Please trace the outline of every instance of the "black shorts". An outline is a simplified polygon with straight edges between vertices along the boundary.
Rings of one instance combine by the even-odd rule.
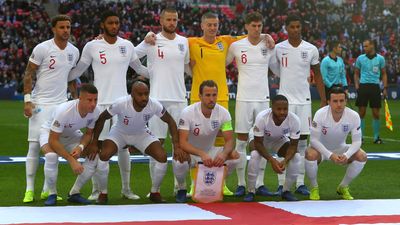
[[[360,84],[357,94],[356,105],[360,107],[367,107],[369,101],[369,106],[372,108],[381,108],[381,93],[380,89],[379,84]]]

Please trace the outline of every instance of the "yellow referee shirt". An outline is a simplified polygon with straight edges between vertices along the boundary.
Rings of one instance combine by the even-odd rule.
[[[201,37],[192,37],[188,38],[189,44],[190,56],[191,60],[195,60],[196,63],[192,69],[192,74],[191,103],[198,102],[199,100],[199,85],[205,80],[214,80],[218,86],[218,102],[229,102],[229,96],[226,78],[226,57],[230,44],[247,36],[233,36],[225,35],[223,36],[217,36],[214,43],[210,44]]]

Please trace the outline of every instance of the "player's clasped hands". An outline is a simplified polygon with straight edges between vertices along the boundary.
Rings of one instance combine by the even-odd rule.
[[[30,118],[32,115],[33,110],[35,107],[33,103],[31,102],[26,102],[24,105],[24,115],[26,118]]]
[[[223,166],[226,160],[227,156],[224,152],[220,152],[214,159],[213,162],[213,166],[218,167],[219,167]]]
[[[348,159],[347,158],[345,155],[338,155],[334,153],[330,156],[330,159],[336,164],[342,165],[346,164]]]
[[[271,158],[273,159],[269,162],[271,162],[271,166],[274,171],[279,174],[282,174],[285,169],[285,164],[284,162],[280,162],[275,159],[276,158]]]

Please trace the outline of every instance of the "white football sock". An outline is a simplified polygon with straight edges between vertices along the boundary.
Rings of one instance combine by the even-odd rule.
[[[93,175],[95,172],[97,165],[98,159],[98,155],[95,156],[97,157],[93,160],[88,160],[90,159],[86,158],[83,164],[82,165],[84,168],[84,170],[82,174],[78,175],[78,176],[74,184],[69,193],[71,195],[80,193],[81,188],[84,186]]]
[[[267,160],[263,157],[262,156],[259,162],[259,169],[257,177],[256,186],[256,188],[260,188],[259,187],[264,185],[264,183],[265,169],[267,164]],[[255,149],[254,151],[256,151]]]
[[[238,152],[240,156],[239,161],[237,165],[236,170],[238,181],[238,186],[246,186],[245,175],[245,171],[247,160],[247,152],[246,154],[247,141],[243,141],[238,139],[236,139],[236,149]]]
[[[305,168],[307,176],[310,182],[311,187],[318,187],[317,178],[318,168],[318,164],[317,160],[311,161],[306,159],[305,162]]]
[[[153,175],[151,191],[152,193],[157,192],[159,192],[161,184],[166,173],[167,168],[167,164],[166,162],[164,163],[156,162],[154,169],[154,173]]]
[[[359,175],[363,169],[366,162],[362,162],[354,160],[353,162],[348,165],[345,175],[343,179],[340,184],[341,187],[345,187],[349,185],[351,181]]]
[[[298,142],[298,146],[297,150],[301,157],[300,161],[299,174],[297,177],[296,187],[298,187],[302,185],[304,185],[305,169],[305,152],[307,148],[307,139],[303,140],[299,140]]]
[[[286,174],[286,170],[281,174],[277,174],[278,180],[278,184],[279,186],[283,186],[285,183]],[[276,157],[277,161],[282,162],[284,159],[284,157],[277,157],[277,159]]]
[[[106,194],[108,193],[108,183],[109,165],[109,161],[103,161],[99,159],[98,162],[97,166],[97,170],[96,172],[99,178],[97,182],[98,182],[99,190],[101,193]]]
[[[122,186],[122,191],[130,191],[130,183],[131,167],[130,154],[128,150],[129,149],[122,149],[118,151],[118,163],[120,171]]]
[[[35,179],[36,174],[39,163],[39,155],[40,149],[39,142],[35,142],[31,141],[29,143],[29,147],[26,160],[26,191],[34,191],[34,187]]]
[[[255,150],[253,150],[250,155],[250,159],[248,163],[247,173],[248,175],[247,179],[248,181],[248,187],[247,185],[248,192],[256,193],[255,192],[257,176],[259,171],[259,166],[261,158],[262,158],[260,154]]]
[[[296,153],[293,157],[289,162],[286,169],[286,176],[285,183],[284,183],[282,191],[290,191],[290,190],[292,186],[295,182],[298,175],[300,165],[301,157],[299,153]]]
[[[182,163],[176,160],[173,160],[172,162],[173,170],[175,177],[177,181],[179,191],[180,190],[186,190],[186,177],[189,170],[189,164],[188,162],[184,162]]]
[[[54,152],[50,152],[45,154],[44,174],[45,174],[49,195],[56,194],[57,194],[56,186],[58,174],[58,155]]]

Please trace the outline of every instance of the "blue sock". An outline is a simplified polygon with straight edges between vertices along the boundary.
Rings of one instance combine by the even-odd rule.
[[[372,122],[373,130],[374,140],[376,140],[379,136],[380,124],[380,120],[378,119],[373,119],[373,124]]]
[[[365,119],[361,119],[361,127],[362,137],[365,133]]]

